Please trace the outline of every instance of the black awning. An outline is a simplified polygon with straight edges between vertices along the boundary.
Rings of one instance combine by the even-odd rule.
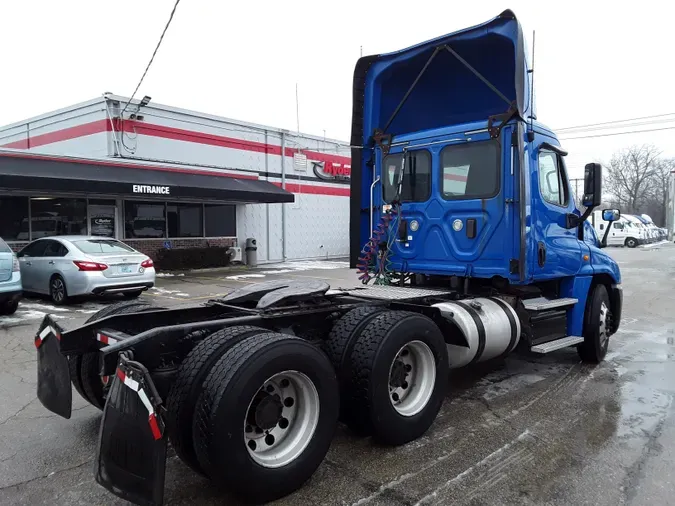
[[[151,197],[204,199],[250,203],[282,203],[295,201],[292,194],[266,181],[259,181],[257,175],[246,176],[218,175],[190,169],[146,165],[142,166],[119,161],[102,161],[85,159],[63,158],[23,153],[0,153],[0,188],[27,191],[54,192],[82,192],[92,194],[111,194],[125,196],[147,196]]]

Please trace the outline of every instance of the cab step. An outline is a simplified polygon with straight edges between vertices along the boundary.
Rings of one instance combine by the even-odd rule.
[[[543,311],[571,306],[577,303],[579,299],[573,298],[567,298],[549,299],[545,297],[539,297],[535,298],[522,300],[526,310],[531,311]]]
[[[536,353],[545,354],[564,348],[578,344],[582,343],[585,339],[583,337],[575,336],[568,336],[563,338],[536,345],[531,347],[531,351]]]

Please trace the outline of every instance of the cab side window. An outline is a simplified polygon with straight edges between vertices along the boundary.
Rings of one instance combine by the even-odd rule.
[[[542,151],[539,156],[539,185],[541,197],[547,202],[551,204],[563,207],[567,206],[569,202],[569,196],[566,176],[562,162],[557,154],[549,151]]]

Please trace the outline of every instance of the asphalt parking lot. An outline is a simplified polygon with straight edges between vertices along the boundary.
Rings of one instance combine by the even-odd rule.
[[[675,422],[673,399],[675,392],[675,244],[666,244],[649,248],[609,250],[622,267],[625,302],[621,330],[612,338],[606,362],[597,367],[581,364],[573,348],[540,357],[512,355],[504,361],[451,373],[446,401],[430,432],[418,440],[398,448],[379,447],[340,426],[328,456],[312,479],[298,492],[276,503],[286,505],[538,504],[653,504],[674,504]],[[54,313],[65,327],[76,326],[108,302],[84,300],[68,308],[55,308],[43,300],[27,299],[13,317],[0,317],[0,505],[48,504],[53,505],[127,504],[94,483],[93,464],[100,413],[75,394],[72,420],[65,420],[46,411],[35,397],[36,359],[33,336],[44,313]],[[204,301],[252,282],[279,277],[326,279],[333,286],[357,286],[356,275],[341,262],[304,262],[269,266],[253,271],[189,273],[158,278],[158,286],[142,296],[158,305],[174,306]],[[169,449],[165,498],[166,504],[236,504],[182,464]]]

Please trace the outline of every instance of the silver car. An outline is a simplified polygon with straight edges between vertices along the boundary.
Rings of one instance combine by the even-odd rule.
[[[24,291],[49,295],[55,304],[64,304],[72,296],[121,293],[128,298],[136,297],[155,285],[155,271],[153,261],[146,255],[115,239],[91,236],[57,236],[37,239],[26,246],[18,253],[22,282]]]

